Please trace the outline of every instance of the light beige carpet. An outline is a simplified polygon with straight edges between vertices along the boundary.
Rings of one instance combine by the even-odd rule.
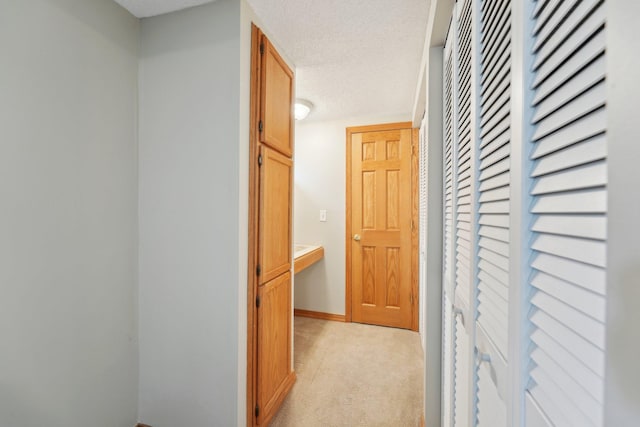
[[[423,357],[418,333],[411,331],[352,323],[345,323],[295,317],[294,366],[297,376],[297,382],[271,423],[271,427],[358,426],[419,426],[423,405]]]

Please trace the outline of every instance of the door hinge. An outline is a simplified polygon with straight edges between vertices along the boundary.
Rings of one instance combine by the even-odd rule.
[[[264,43],[261,43],[260,46],[260,54],[263,55],[264,53]]]
[[[263,160],[262,156],[260,153],[258,156],[258,165],[261,166],[262,166]]]
[[[261,266],[258,264],[256,267],[256,275],[259,276],[261,275]]]
[[[258,404],[256,404],[254,412],[255,414],[256,419],[259,415],[260,410]]]
[[[259,308],[261,303],[261,301],[260,296],[257,296],[256,299],[256,308]]]
[[[259,132],[262,132],[264,127],[263,122],[264,121],[260,120],[258,126]]]

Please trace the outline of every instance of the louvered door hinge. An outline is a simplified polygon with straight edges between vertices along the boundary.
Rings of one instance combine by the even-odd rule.
[[[256,267],[256,275],[259,276],[261,275],[261,266],[258,264]]]
[[[258,404],[256,404],[254,412],[256,419],[259,415],[260,410]]]
[[[261,43],[260,46],[260,54],[263,55],[264,53],[264,43]]]
[[[262,166],[263,160],[262,156],[260,153],[258,156],[258,165],[261,166]]]
[[[261,120],[260,119],[258,126],[259,132],[262,132],[264,127],[263,121]]]
[[[256,308],[259,308],[261,303],[261,301],[260,296],[257,296],[256,299]]]

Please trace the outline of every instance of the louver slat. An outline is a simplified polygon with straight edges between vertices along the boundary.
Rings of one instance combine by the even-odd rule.
[[[578,56],[573,56],[562,64],[559,69],[536,87],[536,92],[534,98],[534,104],[536,104],[562,85],[569,79],[590,63],[602,56],[604,43],[603,41],[604,37],[604,33],[598,33],[596,36],[588,40],[582,48],[582,53]]]
[[[534,180],[532,191],[532,238],[531,313],[530,379],[527,396],[526,418],[536,425],[599,426],[603,425],[606,265],[606,218],[607,196],[605,58],[605,8],[602,1],[594,0],[574,1],[537,3],[534,52],[533,145],[531,159],[535,162],[531,175]]]
[[[563,24],[560,28],[556,29],[557,35],[554,39],[559,39],[558,44],[548,43],[551,54],[547,57],[543,58],[539,56],[535,65],[536,70],[536,74],[534,78],[534,87],[551,76],[565,62],[576,56],[582,56],[582,51],[583,46],[588,40],[604,29],[604,9],[600,4],[596,10],[583,22],[577,22],[577,27],[573,28],[565,28]]]
[[[532,173],[532,177],[538,177],[550,173],[570,169],[573,167],[605,159],[606,157],[606,140],[602,134],[560,150],[546,156],[537,163]]]
[[[509,234],[511,147],[510,111],[511,105],[511,13],[510,2],[495,2],[484,0],[481,7],[480,40],[480,127],[478,185],[478,193],[480,220],[478,232],[480,239],[478,257],[478,315],[477,320],[505,359],[507,358],[507,345],[509,265]]]
[[[534,7],[534,9],[533,16],[537,18],[538,17],[539,17],[542,11],[545,7],[554,2],[553,0],[539,0]]]
[[[547,41],[551,34],[552,36],[551,30],[557,26],[559,21],[566,17],[569,11],[575,7],[576,4],[582,0],[563,0],[559,5],[552,15],[549,16],[547,21],[542,28],[539,28],[536,41],[534,45],[534,50],[541,50],[541,48]]]

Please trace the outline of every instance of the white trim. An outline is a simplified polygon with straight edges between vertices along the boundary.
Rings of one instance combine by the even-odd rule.
[[[415,128],[422,128],[424,123],[424,117],[426,109],[426,87],[427,83],[426,62],[426,58],[423,56],[419,70],[418,83],[414,100],[414,105],[412,111],[412,126]]]
[[[443,258],[442,247],[442,215],[441,204],[437,203],[427,203],[426,258],[427,279],[426,286],[426,334],[427,348],[425,356],[425,427],[441,427],[441,378],[442,366],[441,362],[442,344],[442,262]],[[429,48],[427,67],[427,89],[425,117],[428,155],[427,156],[427,186],[428,200],[442,201],[442,176],[443,143],[442,116],[443,112],[442,87],[443,51],[442,47]]]
[[[509,280],[511,284],[509,291],[509,330],[508,379],[507,424],[515,426],[522,425],[524,421],[524,391],[526,383],[527,350],[529,341],[527,325],[527,296],[529,288],[528,279],[530,272],[528,261],[531,251],[529,244],[530,235],[528,228],[531,217],[529,210],[530,199],[529,192],[530,183],[529,174],[530,163],[528,146],[532,132],[529,118],[532,114],[531,105],[532,94],[530,90],[532,77],[530,64],[533,63],[531,44],[533,5],[533,1],[511,2],[511,29],[512,68],[511,95],[511,171],[510,251]]]

